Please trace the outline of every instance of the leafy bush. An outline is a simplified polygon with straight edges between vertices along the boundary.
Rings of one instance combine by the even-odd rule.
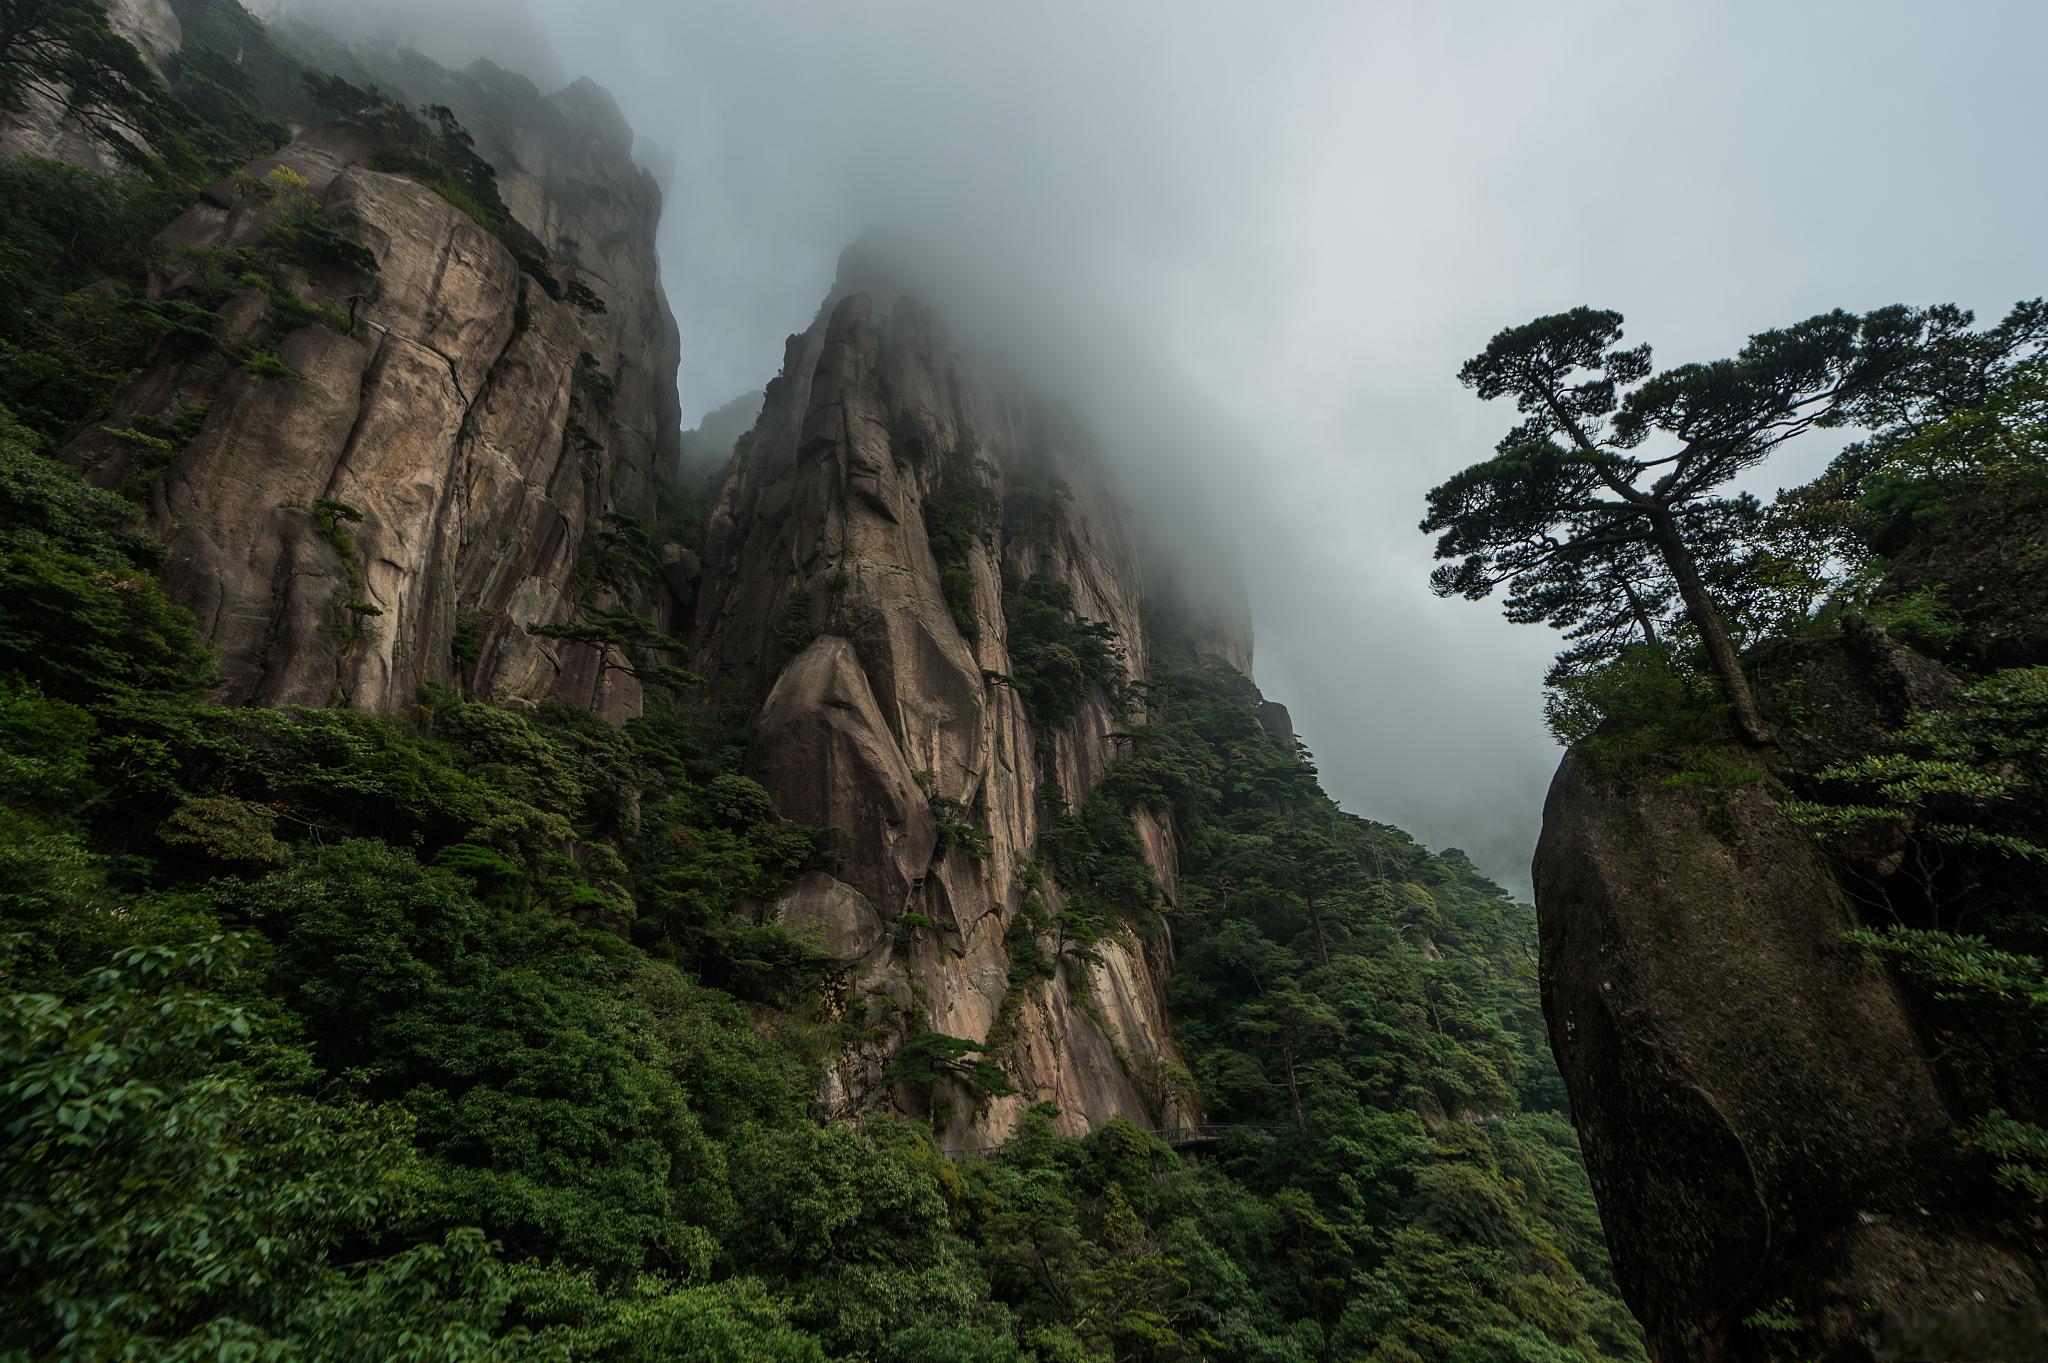
[[[1090,693],[1100,690],[1119,712],[1129,703],[1129,690],[1121,651],[1111,626],[1075,614],[1071,587],[1055,577],[1036,576],[1020,581],[1006,581],[1004,591],[1006,642],[1011,661],[1010,683],[1018,690],[1035,725],[1044,730],[1069,722]]]
[[[358,87],[338,76],[307,71],[304,76],[307,95],[320,107],[362,123],[376,134],[381,147],[373,163],[377,169],[415,177],[504,243],[522,269],[555,298],[564,297],[564,288],[551,270],[545,246],[513,217],[498,191],[496,170],[474,150],[474,140],[446,106],[431,105],[416,112],[375,87]]]
[[[973,547],[993,530],[997,514],[997,500],[986,480],[985,464],[969,448],[953,452],[938,464],[933,485],[923,494],[922,517],[929,546],[939,568],[942,594],[963,637],[972,642],[978,637],[979,625],[974,612],[975,577],[970,566]]]
[[[162,551],[133,528],[141,514],[130,504],[86,484],[76,473],[39,454],[33,436],[0,408],[0,671],[34,675],[48,694],[75,700],[135,688],[186,694],[208,683],[212,664],[199,647],[187,613],[167,600],[150,572]]]
[[[185,949],[131,948],[77,984],[77,997],[0,991],[0,1163],[10,1194],[0,1205],[0,1258],[7,1266],[8,1359],[200,1358],[259,1351],[330,1361],[358,1358],[358,1351],[452,1360],[507,1356],[484,1342],[524,1352],[518,1334],[498,1334],[507,1301],[500,1266],[474,1231],[458,1231],[387,1256],[341,1255],[342,1242],[404,1217],[418,1176],[402,1115],[388,1107],[326,1102],[292,1094],[260,1078],[305,1058],[289,1049],[260,1052],[251,1013],[218,997],[240,980],[242,944],[217,937]]]

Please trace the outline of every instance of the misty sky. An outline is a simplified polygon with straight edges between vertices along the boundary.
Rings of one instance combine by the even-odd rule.
[[[1830,308],[1955,300],[1989,315],[2040,291],[2048,188],[2038,149],[2048,5],[2028,2],[1654,3],[982,3],[882,0],[697,4],[655,0],[330,0],[452,62],[487,54],[544,81],[587,73],[615,93],[670,194],[660,247],[685,346],[681,388],[691,418],[772,375],[786,334],[808,325],[845,243],[871,227],[904,224],[951,243],[998,287],[1065,320],[1077,400],[1120,451],[1132,501],[1167,483],[1203,486],[1234,521],[1252,592],[1261,686],[1290,706],[1332,792],[1356,812],[1402,825],[1433,846],[1457,845],[1521,893],[1555,751],[1542,726],[1540,676],[1555,646],[1547,630],[1505,624],[1494,605],[1431,598],[1429,542],[1415,530],[1427,487],[1487,452],[1512,419],[1459,387],[1454,371],[1500,327],[1582,303],[1619,309],[1664,364],[1729,354],[1750,332]],[[1818,457],[1793,450],[1762,474],[1760,491],[1810,475]]]

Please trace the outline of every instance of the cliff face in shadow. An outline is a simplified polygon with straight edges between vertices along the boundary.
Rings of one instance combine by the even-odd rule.
[[[60,76],[45,80],[18,76],[10,70],[10,80],[21,79],[20,99],[0,108],[0,157],[27,156],[51,158],[103,171],[123,165],[122,145],[147,151],[148,137],[121,122],[118,111],[106,111],[88,100],[76,108],[75,88]],[[184,38],[178,15],[168,0],[110,0],[104,7],[109,30],[132,46],[149,68],[162,76],[174,63]],[[119,127],[112,138],[97,132],[94,125]]]
[[[1059,911],[1061,891],[1033,860],[1047,807],[1077,807],[1119,754],[1118,731],[1129,722],[1110,693],[1146,675],[1145,575],[1123,508],[1070,418],[960,359],[931,311],[881,289],[839,292],[789,351],[712,514],[698,617],[700,671],[760,700],[752,743],[756,771],[791,817],[845,830],[845,862],[836,877],[816,876],[777,908],[784,921],[821,933],[848,972],[847,1011],[881,1008],[938,1032],[992,1045],[1020,1090],[958,1117],[948,1139],[966,1145],[993,1142],[1029,1101],[1052,1099],[1075,1130],[1124,1114],[1149,1127],[1187,1118],[1161,1078],[1179,1063],[1165,1022],[1161,987],[1171,943],[1105,943],[1099,962],[1028,991],[1017,982],[1016,951],[1032,937],[1022,914]],[[1016,679],[1017,594],[1055,590],[1075,617],[1111,631],[1121,659],[1108,685],[1077,684],[1071,715],[1036,719]],[[848,1114],[887,1096],[886,1040],[850,1051],[828,1081],[828,1104]],[[1169,900],[1176,874],[1173,830],[1141,813],[1138,832]],[[965,821],[976,832],[967,845],[946,826]]]

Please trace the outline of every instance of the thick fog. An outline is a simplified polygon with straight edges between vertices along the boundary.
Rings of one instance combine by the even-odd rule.
[[[1036,3],[600,0],[297,1],[458,63],[483,54],[549,81],[587,74],[613,91],[670,194],[660,250],[684,340],[682,395],[692,419],[772,375],[786,334],[808,325],[846,242],[877,227],[945,244],[996,300],[1007,300],[1122,461],[1134,503],[1200,495],[1234,532],[1250,583],[1262,687],[1289,705],[1333,792],[1351,809],[1470,852],[1482,867],[1522,891],[1555,750],[1542,726],[1540,676],[1555,644],[1546,630],[1505,624],[1496,607],[1429,596],[1430,543],[1415,530],[1427,487],[1488,450],[1512,419],[1459,387],[1454,371],[1500,327],[1581,303],[1618,308],[1664,363],[1728,354],[1749,332],[1830,308],[1955,300],[1989,314],[2041,290],[2047,184],[2036,148],[2048,7],[2029,0],[1647,3]],[[1791,453],[1762,476],[1763,491],[1810,474],[1817,455]],[[1184,535],[1196,557],[1213,548],[1207,528]]]

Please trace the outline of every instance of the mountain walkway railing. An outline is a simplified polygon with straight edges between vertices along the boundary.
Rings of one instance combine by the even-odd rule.
[[[1277,1132],[1287,1128],[1280,1124],[1240,1123],[1202,1123],[1152,1130],[1143,1132],[1174,1149],[1216,1144],[1232,1132]],[[941,1147],[939,1153],[951,1157],[998,1153],[1006,1148],[1005,1144],[958,1147]]]

